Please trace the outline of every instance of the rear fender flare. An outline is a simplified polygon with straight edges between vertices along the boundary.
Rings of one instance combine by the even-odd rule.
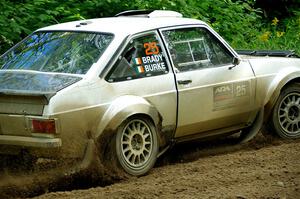
[[[141,97],[128,95],[129,96],[123,96],[118,98],[112,102],[100,121],[95,133],[95,138],[99,138],[103,132],[116,132],[119,125],[121,125],[123,121],[132,116],[135,115],[139,114],[146,115],[151,118],[156,128],[158,127],[161,122],[161,117],[159,113],[155,107],[148,102],[148,101]]]

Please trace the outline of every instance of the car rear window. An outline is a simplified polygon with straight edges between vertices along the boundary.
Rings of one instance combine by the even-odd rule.
[[[89,69],[93,63],[97,62],[100,57],[113,39],[113,35],[104,33],[78,32],[36,32],[28,37],[15,47],[0,57],[0,68],[8,70],[30,70],[44,72],[68,73],[74,74],[85,74]]]

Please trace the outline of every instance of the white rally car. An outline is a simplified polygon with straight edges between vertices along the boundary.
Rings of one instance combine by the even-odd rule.
[[[121,170],[133,175],[143,175],[153,167],[158,156],[165,152],[172,143],[220,135],[228,135],[242,130],[242,141],[250,140],[259,130],[263,124],[269,124],[277,135],[284,138],[300,138],[300,60],[290,51],[243,51],[238,54],[213,30],[205,23],[198,20],[185,18],[179,13],[171,11],[132,11],[121,13],[115,17],[78,21],[50,26],[37,30],[0,57],[0,153],[6,155],[19,155],[30,154],[30,156],[60,159],[74,159],[78,169],[86,167],[97,159],[99,164],[106,164],[115,161]]]

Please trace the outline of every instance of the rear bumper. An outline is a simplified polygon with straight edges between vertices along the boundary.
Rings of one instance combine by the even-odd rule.
[[[58,148],[62,146],[62,142],[60,138],[40,138],[32,137],[16,136],[4,135],[0,135],[0,145],[20,146],[23,147],[29,147],[48,148]]]

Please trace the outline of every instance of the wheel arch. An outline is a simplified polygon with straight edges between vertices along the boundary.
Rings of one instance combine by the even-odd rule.
[[[295,83],[299,83],[300,85],[300,71],[297,67],[297,71],[293,68],[285,68],[288,70],[282,70],[284,71],[278,73],[278,75],[274,78],[269,87],[265,98],[263,104],[265,110],[264,117],[264,121],[268,120],[271,113],[279,97],[281,92],[288,86]]]
[[[127,95],[129,96],[123,96],[118,98],[112,102],[100,121],[97,127],[95,134],[95,138],[99,138],[103,133],[116,133],[117,129],[125,120],[134,116],[139,116],[148,118],[153,124],[157,130],[159,140],[160,138],[160,130],[162,122],[162,118],[160,114],[156,108],[145,99],[141,97]]]

